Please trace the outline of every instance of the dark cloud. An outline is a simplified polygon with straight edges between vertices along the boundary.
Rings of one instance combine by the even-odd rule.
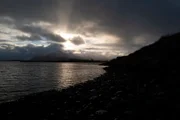
[[[13,19],[7,16],[0,16],[0,23],[3,24],[11,24],[15,21]]]
[[[0,39],[0,44],[6,42],[8,41],[4,39]]]
[[[2,31],[0,29],[0,33],[3,34],[10,34],[8,32]]]
[[[70,55],[72,54],[68,53],[67,53],[62,50],[62,46],[57,44],[52,44],[46,47],[44,46],[36,46],[32,44],[29,44],[25,46],[16,46],[4,43],[5,44],[0,44],[0,60],[10,60],[8,59],[15,60],[25,60],[30,59],[36,56],[40,56],[45,55],[57,53],[60,55],[64,55],[65,58],[69,56]]]
[[[22,41],[27,40],[34,41],[38,40],[42,40],[42,38],[38,35],[31,35],[30,37],[26,36],[17,36],[16,38],[19,40],[24,40]]]
[[[70,0],[61,0],[59,3],[59,0],[1,0],[0,9],[0,15],[7,15],[17,19],[24,19],[29,20],[27,19],[36,20],[53,21],[57,21],[59,16],[58,15],[59,11],[58,13],[57,9],[63,10],[63,12],[65,8],[66,9],[68,3],[72,1]]]
[[[63,42],[65,41],[64,38],[61,37],[61,36],[51,32],[52,31],[49,31],[46,29],[40,27],[29,25],[24,25],[22,26],[17,26],[17,29],[22,31],[23,32],[29,33],[31,35],[30,37],[24,36],[17,36],[18,39],[23,40],[41,40],[43,38],[47,40],[58,42]]]
[[[82,27],[87,25],[82,24],[82,25],[78,31],[79,32],[86,34],[89,32],[95,34],[101,32],[113,34],[118,36],[122,38],[114,47],[119,46],[119,50],[126,50],[127,53],[132,52],[145,45],[153,42],[157,40],[162,35],[177,32],[180,30],[180,22],[179,24],[180,17],[176,15],[180,14],[180,6],[174,4],[180,3],[179,1],[159,0],[144,1],[140,0],[135,1],[131,0],[111,0],[111,2],[108,0],[104,0],[101,3],[93,0],[92,1],[82,0],[84,1],[79,0],[76,4],[75,8],[79,8],[80,10],[74,12],[72,22],[75,20],[76,24],[72,24],[71,29],[76,28],[84,21],[94,21],[95,25],[88,27],[83,27],[86,29],[82,29]],[[135,38],[140,37],[145,37],[145,42],[137,45]],[[85,7],[90,6],[92,7]]]
[[[117,33],[117,32],[121,33],[121,31],[128,30],[134,31],[135,33],[144,31],[145,29],[145,32],[153,32],[171,31],[163,28],[169,28],[172,30],[176,30],[178,29],[173,26],[180,23],[177,22],[180,18],[178,15],[180,11],[180,8],[174,5],[175,4],[170,4],[169,0],[158,0],[160,1],[154,0],[149,1],[135,0],[137,1],[129,0],[111,0],[111,2],[108,0],[99,1],[95,0],[90,1],[88,0],[78,0],[75,4],[75,9],[78,9],[74,11],[73,10],[72,18],[76,18],[75,19],[76,22],[80,22],[83,20],[91,20],[99,23],[99,26],[102,26],[104,30]],[[172,0],[171,3],[178,3],[180,2],[174,1]],[[156,28],[156,30],[154,29],[152,28]],[[74,19],[71,20],[74,21]]]
[[[85,44],[85,41],[79,36],[73,38],[72,37],[71,42],[76,45],[80,45]]]
[[[77,25],[84,21],[91,21],[98,22],[102,29],[108,32],[122,33],[125,34],[127,30],[131,30],[129,33],[134,34],[130,32],[134,31],[135,33],[144,31],[145,32],[167,32],[171,31],[174,32],[180,29],[173,26],[179,24],[178,20],[179,22],[180,17],[178,15],[180,11],[179,1],[175,0],[158,0],[160,1],[154,0],[149,1],[135,0],[137,1],[129,0],[110,0],[112,1],[106,0],[50,0],[52,1],[46,0],[1,0],[0,9],[0,15],[4,15],[22,19],[40,20],[52,22],[61,22],[65,15],[69,16],[70,20],[70,26]],[[168,30],[163,28],[170,28]]]
[[[0,24],[12,24],[14,29],[19,30],[22,32],[30,34],[29,36],[25,35],[17,35],[16,38],[21,41],[29,40],[30,41],[46,39],[47,40],[61,43],[65,41],[61,36],[54,33],[49,28],[44,26],[32,25],[32,23],[37,23],[41,21],[47,22],[57,29],[62,30],[66,28],[69,32],[73,32],[77,33],[86,37],[97,37],[105,34],[119,37],[116,43],[111,44],[110,42],[98,44],[94,44],[98,51],[101,46],[108,48],[109,47],[110,52],[119,50],[120,52],[129,53],[134,51],[145,45],[149,44],[155,41],[162,35],[163,35],[180,31],[180,1],[176,0],[135,0],[137,1],[131,0],[1,0],[0,7]],[[75,38],[71,41],[76,45],[84,44],[85,39],[79,38]],[[6,31],[0,30],[0,34],[10,34]],[[101,42],[101,39],[97,40]],[[112,41],[110,38],[108,41]]]
[[[178,1],[161,0],[157,1],[156,0],[146,1],[139,0],[135,1],[129,0],[111,0],[113,1],[105,0],[90,0],[92,1],[86,0],[51,0],[53,1],[45,0],[30,0],[32,1],[26,0],[2,0],[0,7],[1,14],[8,15],[16,18],[20,18],[38,20],[46,20],[51,22],[55,22],[59,21],[60,23],[63,18],[63,15],[69,13],[70,19],[70,27],[75,25],[79,25],[82,21],[93,21],[99,23],[100,30],[104,30],[108,32],[124,35],[129,36],[129,35],[138,34],[142,32],[148,33],[152,33],[161,32],[161,34],[165,33],[172,32],[179,30],[179,28],[175,28],[173,24],[179,24],[178,22],[180,18],[178,15],[180,10],[179,6],[177,6]],[[65,11],[69,11],[66,9],[72,9],[70,13]]]

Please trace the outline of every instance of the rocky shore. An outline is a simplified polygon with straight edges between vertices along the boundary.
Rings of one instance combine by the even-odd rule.
[[[77,85],[61,91],[49,91],[30,95],[13,102],[2,104],[0,106],[0,115],[3,120],[12,120],[16,119],[21,120],[30,120],[34,119],[41,120],[54,120],[58,119],[65,120],[77,119],[86,120],[152,120],[162,120],[166,119],[173,120],[180,120],[180,84],[179,80],[180,76],[179,65],[180,33],[174,35],[163,37],[157,42],[125,57],[121,57],[107,63],[106,73],[100,77],[86,83]]]

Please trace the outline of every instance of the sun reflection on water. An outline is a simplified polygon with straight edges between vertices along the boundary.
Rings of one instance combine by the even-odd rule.
[[[94,64],[82,63],[75,63],[77,64],[71,63],[65,63],[67,64],[62,64],[58,67],[60,72],[59,75],[59,88],[64,88],[75,85],[76,84],[86,82],[86,81],[94,79],[94,76],[98,77],[99,76],[104,73],[106,72],[104,70],[99,68],[101,66],[97,66],[97,64],[92,65]],[[93,72],[92,70],[93,68]]]

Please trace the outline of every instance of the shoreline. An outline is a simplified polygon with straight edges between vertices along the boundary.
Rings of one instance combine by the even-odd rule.
[[[1,80],[0,91],[1,89],[0,96],[0,103],[2,103],[16,100],[22,96],[32,94],[34,93],[46,91],[54,89],[55,90],[60,90],[60,89],[69,87],[79,83],[83,83],[87,81],[92,80],[97,77],[98,77],[104,73],[106,72],[103,69],[104,66],[99,66],[99,63],[55,63],[51,65],[50,65],[43,63],[39,68],[39,64],[42,64],[40,63],[32,63],[32,65],[28,63],[21,66],[21,64],[19,63],[9,63],[5,63],[1,65],[2,67],[3,68],[9,67],[9,69],[1,69],[0,71],[1,75]],[[11,74],[7,74],[9,70],[10,71],[11,71],[13,67],[14,67],[20,70],[20,72],[14,73],[13,72],[15,71],[10,72]],[[38,72],[43,72],[45,71],[47,75],[42,74],[44,75],[43,76]],[[33,73],[34,68],[42,71],[37,71]],[[28,77],[29,72],[27,71],[32,70],[29,74],[33,75]],[[46,64],[48,69],[43,69]],[[92,72],[90,68],[95,68]],[[71,75],[74,76],[78,76],[77,78],[75,77],[71,77]],[[61,72],[62,69],[67,72]],[[51,80],[51,77],[46,77],[48,76],[53,76]],[[63,73],[68,73],[66,74],[68,75],[64,74]],[[15,84],[15,83],[19,83],[20,84]],[[23,78],[20,76],[24,76]],[[66,83],[66,79],[68,79],[67,81]],[[14,75],[11,77],[11,76],[13,74]],[[56,74],[57,72],[58,76]],[[77,70],[78,72],[75,71]],[[53,71],[55,72],[50,72]],[[13,87],[8,87],[11,86]]]
[[[104,106],[110,102],[111,104],[111,99],[117,99],[112,95],[115,94],[122,94],[122,90],[116,90],[116,87],[113,85],[119,85],[115,83],[117,82],[116,81],[112,81],[108,79],[108,73],[105,73],[105,74],[95,79],[96,80],[89,81],[85,83],[79,84],[66,89],[63,89],[60,91],[53,90],[39,93],[33,94],[23,97],[16,101],[0,104],[0,113],[4,116],[8,117],[7,119],[15,118],[22,119],[24,119],[23,118],[22,114],[27,116],[31,116],[27,114],[31,113],[35,115],[39,110],[41,112],[36,115],[36,118],[41,119],[53,119],[53,117],[58,117],[62,119],[71,119],[73,118],[86,119],[88,118],[97,119],[104,116],[103,114],[107,112],[106,107],[110,107],[112,105],[106,106]],[[44,113],[49,114],[53,113],[53,115],[43,116],[44,117],[41,116],[46,114]],[[112,85],[109,91],[109,83],[113,84]],[[61,117],[56,113],[61,113]],[[46,111],[44,107],[48,107],[46,109]],[[28,119],[32,119],[35,117],[31,118],[31,117]],[[110,93],[113,93],[111,96]],[[124,84],[123,87],[121,84],[122,88],[123,88]]]
[[[32,94],[21,98],[17,101],[0,104],[0,112],[2,116],[5,120],[22,119],[30,120],[34,119],[45,120],[43,119],[52,120],[56,119],[69,120],[73,119],[96,120],[104,119],[107,120],[117,120],[124,119],[128,120],[137,119],[144,119],[148,117],[151,120],[159,118],[163,118],[164,115],[173,115],[170,113],[166,114],[167,109],[172,110],[171,105],[175,105],[175,103],[172,103],[172,99],[166,99],[170,95],[160,88],[159,84],[154,81],[150,84],[144,87],[144,83],[139,84],[139,88],[136,86],[138,85],[137,78],[142,79],[147,75],[145,71],[141,78],[138,73],[137,76],[138,71],[133,73],[129,72],[120,73],[119,70],[112,70],[108,67],[105,74],[99,77],[94,80],[79,84],[66,89],[63,89],[60,91],[53,90],[39,93]],[[150,80],[153,78],[147,78]]]

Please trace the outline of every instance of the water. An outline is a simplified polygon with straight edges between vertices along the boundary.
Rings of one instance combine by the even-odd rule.
[[[31,63],[9,62],[0,62],[0,103],[5,102],[10,100],[14,100],[20,97],[20,96],[27,95],[33,93],[45,91],[55,89],[60,90],[58,89],[66,88],[70,86],[90,80],[92,80],[97,77],[104,73],[103,66],[99,66],[98,63]]]

